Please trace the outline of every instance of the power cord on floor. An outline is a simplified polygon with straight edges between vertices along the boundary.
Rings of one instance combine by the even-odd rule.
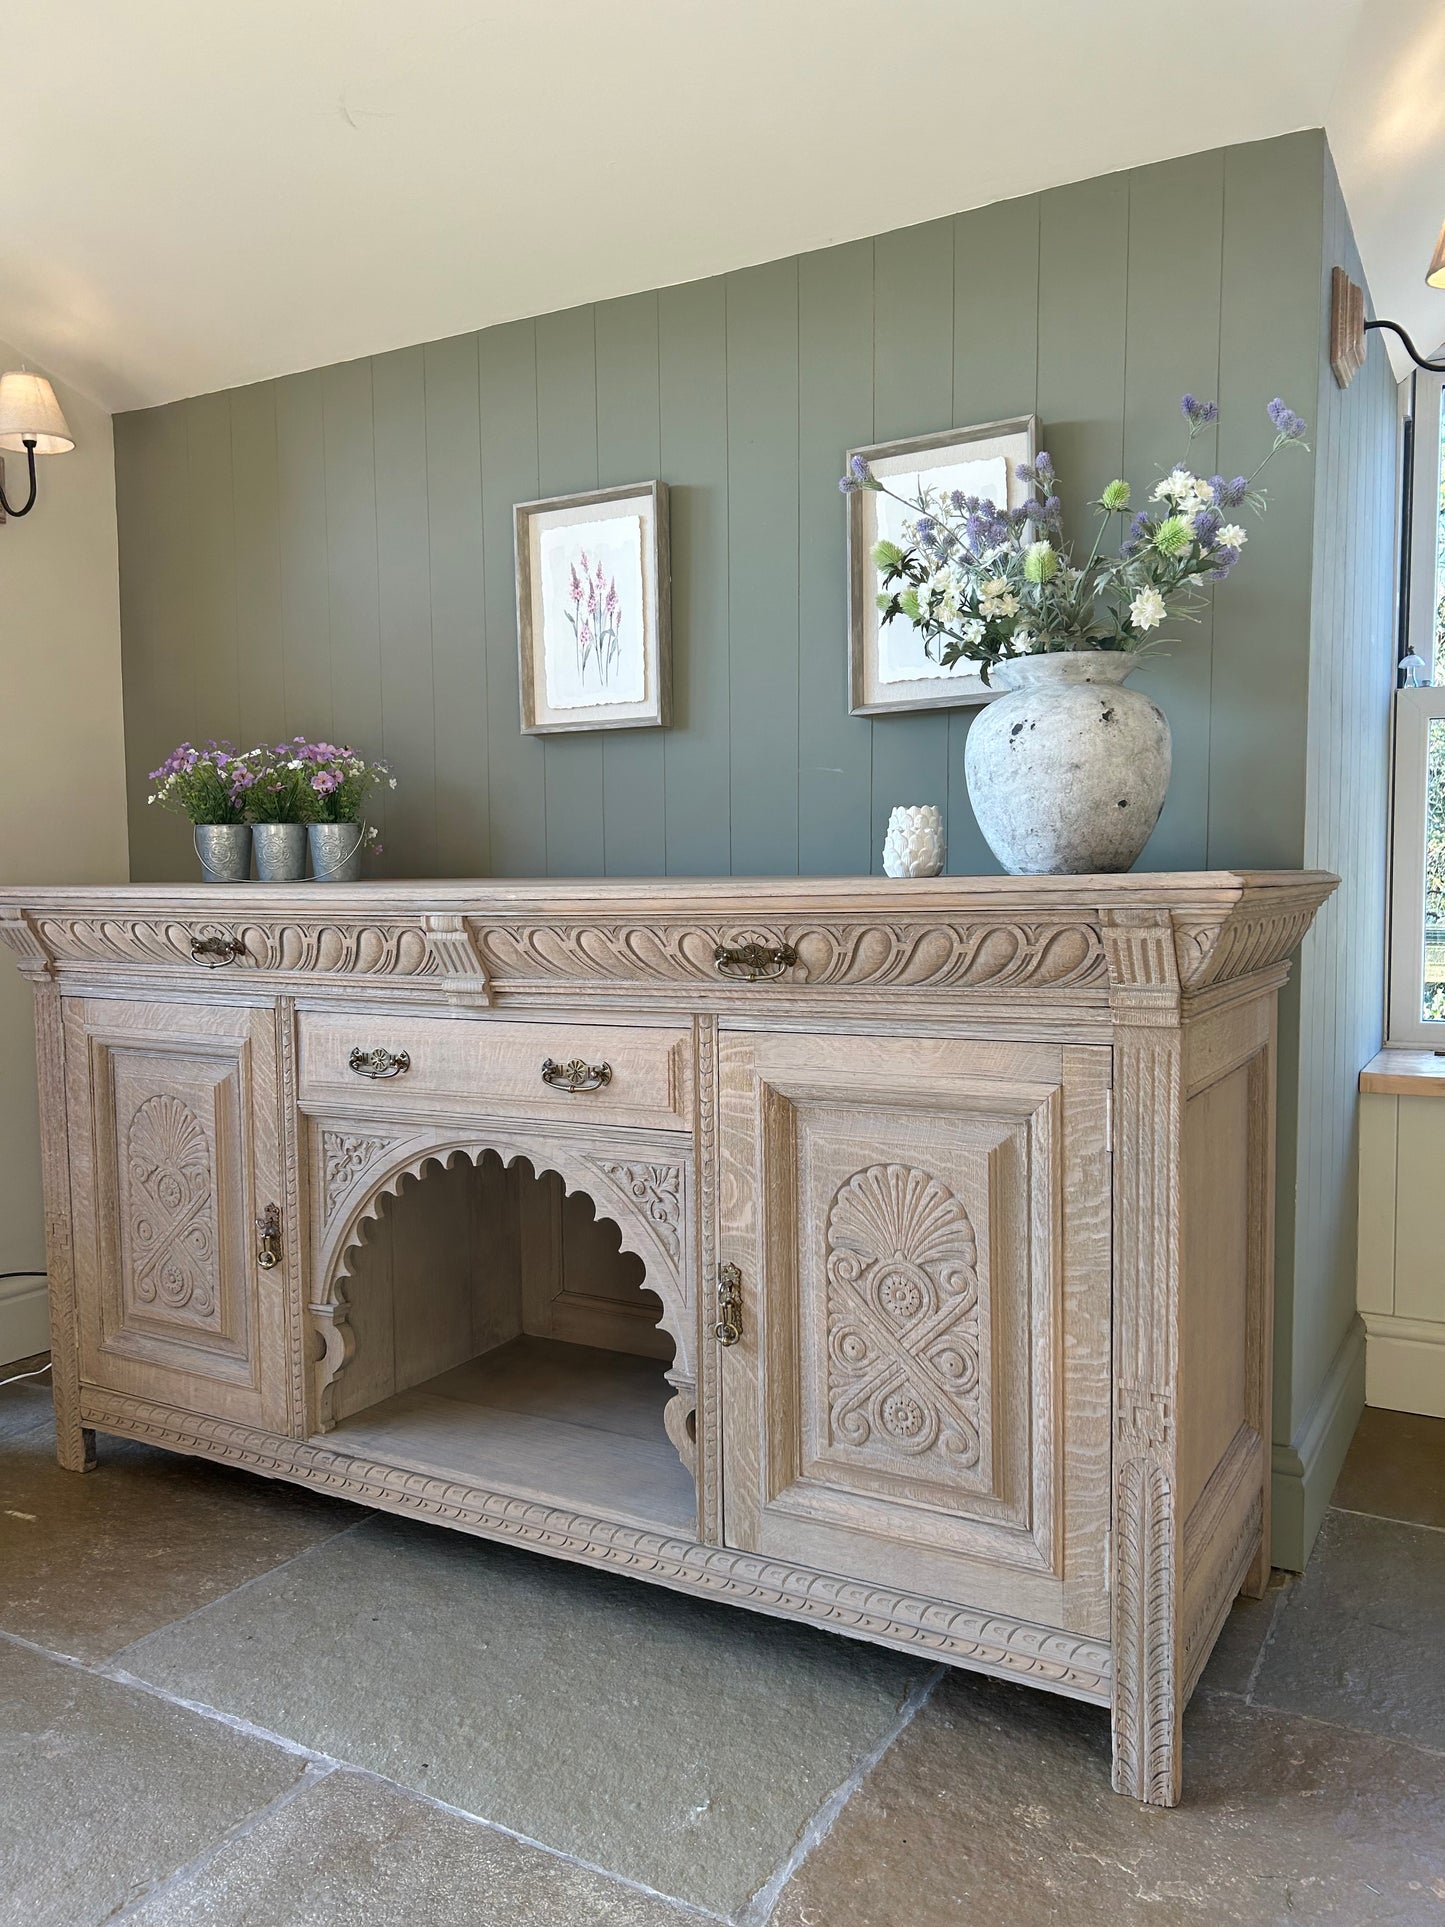
[[[31,1371],[15,1374],[0,1380],[0,1390],[11,1384],[42,1376],[51,1371],[51,1362],[48,1358],[45,1364]],[[0,1281],[11,1278],[26,1277],[44,1278],[47,1274],[31,1269],[0,1272]]]

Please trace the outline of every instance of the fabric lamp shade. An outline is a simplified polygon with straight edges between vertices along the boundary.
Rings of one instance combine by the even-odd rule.
[[[1443,227],[1426,277],[1427,284],[1434,288],[1445,290],[1445,227]]]
[[[75,444],[50,382],[41,376],[26,371],[9,371],[0,376],[0,450],[23,452],[26,439],[34,440],[36,454],[48,455],[72,451]]]

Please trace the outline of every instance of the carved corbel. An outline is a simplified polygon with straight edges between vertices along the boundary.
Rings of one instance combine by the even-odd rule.
[[[314,1364],[314,1380],[316,1427],[320,1433],[329,1432],[336,1423],[335,1403],[337,1378],[349,1362],[355,1350],[355,1335],[349,1324],[349,1306],[339,1282],[334,1288],[334,1302],[310,1304],[309,1309],[322,1349]]]
[[[442,978],[449,1002],[467,1005],[488,1005],[492,999],[486,970],[465,918],[454,915],[430,914],[422,919],[430,973]]]
[[[23,911],[13,911],[0,916],[0,940],[15,955],[19,970],[33,984],[39,984],[54,975],[54,958],[40,940],[32,924]]]

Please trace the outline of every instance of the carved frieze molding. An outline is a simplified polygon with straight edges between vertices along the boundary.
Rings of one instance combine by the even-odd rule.
[[[797,962],[776,979],[778,986],[956,989],[1034,987],[1064,990],[1106,983],[1107,969],[1098,931],[1091,919],[1019,920],[974,915],[966,919],[858,920],[844,917],[834,922],[719,923],[667,918],[608,921],[475,922],[477,945],[490,980],[503,990],[576,983],[721,984],[714,955],[719,946],[755,942],[770,950],[792,948]]]
[[[39,951],[39,965],[77,970],[127,967],[151,971],[181,971],[196,979],[207,966],[193,955],[193,944],[208,937],[232,938],[240,947],[234,962],[223,965],[228,977],[253,974],[341,979],[378,978],[412,983],[466,1004],[488,1002],[487,978],[463,916],[425,914],[385,919],[225,916],[70,915],[39,912],[27,923],[8,916],[0,921],[0,935],[25,959]]]
[[[149,1402],[85,1388],[83,1415],[94,1426],[297,1481],[391,1511],[432,1518],[486,1537],[515,1541],[601,1567],[620,1569],[696,1594],[725,1597],[773,1614],[809,1619],[1003,1675],[1030,1680],[1101,1704],[1110,1699],[1111,1659],[1108,1643],[1056,1631],[1000,1614],[991,1614],[645,1528],[622,1525],[565,1508],[493,1492],[463,1481],[406,1471],[310,1441],[293,1441],[228,1421],[191,1417]]]

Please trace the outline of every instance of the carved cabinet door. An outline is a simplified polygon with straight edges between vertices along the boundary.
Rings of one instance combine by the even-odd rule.
[[[737,1340],[721,1349],[725,1540],[738,1547],[918,1597],[935,1598],[1100,1637],[1108,1632],[1110,1182],[1108,1142],[1109,1050],[936,1038],[726,1032],[720,1042],[720,1262],[738,1269]]]
[[[187,1412],[290,1431],[292,1368],[287,1305],[294,1239],[286,1222],[282,1110],[279,1102],[276,1012],[266,1007],[71,999],[66,1005],[66,1074],[82,1385],[149,1399]],[[265,1236],[274,1205],[274,1236]]]

